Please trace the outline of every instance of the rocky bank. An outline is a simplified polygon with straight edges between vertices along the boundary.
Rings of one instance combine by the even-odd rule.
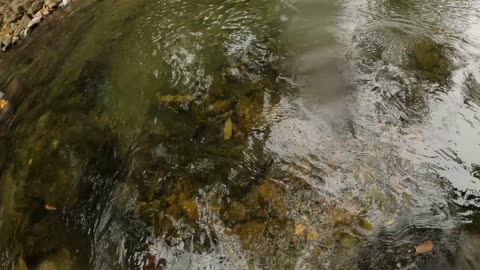
[[[4,0],[0,2],[0,18],[2,26],[0,33],[0,44],[2,51],[5,51],[16,43],[25,38],[29,35],[34,27],[38,24],[47,16],[56,9],[62,7],[68,7],[70,0]]]

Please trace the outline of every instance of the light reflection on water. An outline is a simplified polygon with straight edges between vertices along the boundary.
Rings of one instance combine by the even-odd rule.
[[[44,33],[70,31],[78,34],[78,42],[67,43],[55,58],[47,49],[31,52],[32,40],[5,56],[5,62],[16,68],[2,68],[1,83],[14,108],[10,122],[2,122],[0,147],[6,158],[2,167],[0,226],[0,265],[5,268],[17,264],[17,257],[23,258],[29,267],[39,267],[46,262],[73,264],[71,269],[368,269],[456,269],[475,257],[477,222],[478,193],[479,113],[478,34],[480,14],[476,2],[367,1],[341,2],[335,5],[312,1],[202,1],[193,3],[177,1],[117,1],[82,6],[54,30],[38,29],[37,44],[51,44],[53,37]],[[426,240],[434,241],[434,254],[414,256],[414,247]],[[32,61],[32,54],[43,56],[50,65]],[[53,203],[59,211],[45,211],[43,204]],[[26,79],[22,73],[40,75]]]

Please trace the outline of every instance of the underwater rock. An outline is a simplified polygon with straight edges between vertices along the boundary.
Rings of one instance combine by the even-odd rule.
[[[461,243],[461,247],[459,249],[455,260],[457,265],[455,269],[472,270],[476,270],[480,264],[480,255],[478,251],[480,250],[480,235],[474,235],[469,237]]]
[[[181,207],[177,204],[172,204],[174,205],[170,205],[166,210],[166,213],[171,216],[175,218],[179,218],[181,215],[182,211]]]
[[[235,227],[233,233],[239,236],[241,244],[244,249],[249,250],[255,247],[255,243],[266,241],[262,237],[266,231],[268,225],[263,222],[254,220],[249,222],[240,224]]]
[[[241,72],[239,68],[235,67],[231,67],[226,70],[225,77],[228,81],[232,82],[236,82],[240,81],[242,76],[241,77]]]
[[[56,264],[50,261],[45,261],[43,262],[39,265],[37,269],[40,270],[56,270],[58,269],[56,265],[54,265]]]
[[[286,220],[287,212],[286,204],[285,203],[284,198],[285,193],[283,189],[275,184],[270,182],[264,182],[257,187],[260,196],[264,202],[268,203],[274,211],[275,216],[282,222]]]
[[[256,121],[261,114],[263,110],[263,94],[260,92],[256,92],[254,96],[241,96],[236,104],[235,109],[238,130],[244,133],[249,133],[254,126]]]
[[[191,220],[196,220],[198,217],[198,211],[196,201],[192,199],[187,199],[189,200],[183,200],[179,201],[179,205],[180,204],[183,211],[187,217]]]
[[[46,259],[39,263],[40,264],[36,267],[32,269],[36,270],[68,270],[72,269],[73,263],[73,261],[70,253],[67,249],[63,248],[47,257]]]
[[[230,219],[236,222],[242,222],[246,221],[249,217],[248,211],[246,205],[240,202],[233,202],[230,206],[228,210],[227,209],[228,216]]]
[[[359,242],[360,239],[358,237],[351,234],[347,232],[337,232],[336,235],[336,237],[340,243],[341,246],[347,248],[351,247],[355,245]]]
[[[445,54],[446,52],[446,48],[430,39],[424,39],[414,44],[412,50],[412,58],[411,65],[424,72],[418,74],[430,80],[438,81],[444,79],[449,75],[452,64]]]
[[[177,111],[188,111],[190,106],[190,104],[194,99],[192,96],[188,95],[166,95],[160,96],[159,94],[158,98],[160,102],[168,107]]]
[[[18,259],[17,265],[15,269],[18,270],[28,270],[28,268],[26,262],[23,260],[25,259],[19,258]]]
[[[361,227],[366,230],[371,230],[373,229],[373,225],[372,224],[369,220],[365,219],[361,219],[360,222]]]
[[[162,96],[159,96],[159,100],[162,102],[167,103],[185,103],[193,101],[193,97],[192,96],[184,95],[166,95]]]
[[[219,113],[223,113],[229,110],[232,106],[232,101],[228,99],[224,99],[222,100],[218,100],[209,106],[209,110],[212,111],[217,114]]]
[[[143,201],[139,201],[135,206],[133,210],[133,215],[135,218],[139,218],[143,213],[145,209],[148,205],[148,203]]]

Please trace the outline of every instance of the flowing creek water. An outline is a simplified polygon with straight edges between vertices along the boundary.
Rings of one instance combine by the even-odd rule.
[[[0,269],[353,269],[480,269],[480,1],[367,0],[330,2],[318,0],[201,0],[197,1],[165,0],[87,0],[76,3],[71,11],[58,11],[21,43],[0,57],[0,90],[8,97],[8,105],[0,116]],[[415,247],[426,241],[433,241],[433,252],[415,255]]]

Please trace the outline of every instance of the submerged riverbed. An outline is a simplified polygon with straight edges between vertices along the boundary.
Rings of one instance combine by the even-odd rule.
[[[228,1],[108,0],[76,2],[70,11],[58,11],[17,46],[0,56],[0,89],[9,101],[0,114],[0,269],[364,269],[480,269],[480,216],[480,25],[480,3],[475,1],[362,0],[333,2],[308,0]],[[416,254],[416,247],[429,240],[434,250]]]

